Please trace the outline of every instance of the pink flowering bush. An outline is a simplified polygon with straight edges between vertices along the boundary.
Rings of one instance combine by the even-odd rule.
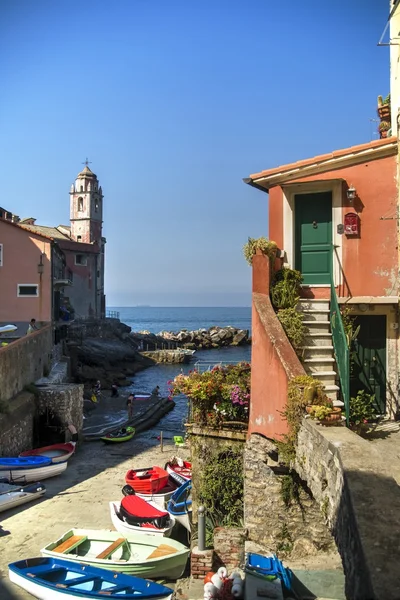
[[[188,375],[180,374],[170,383],[170,391],[172,397],[181,394],[186,395],[191,402],[191,420],[202,425],[218,427],[225,422],[233,421],[248,422],[250,395],[250,365],[246,363],[240,363],[237,365],[217,366],[212,369],[201,373],[195,370],[191,371]]]

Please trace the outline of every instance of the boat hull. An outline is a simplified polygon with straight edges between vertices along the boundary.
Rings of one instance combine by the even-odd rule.
[[[125,442],[131,440],[135,434],[135,428],[129,427],[128,427],[125,435],[118,435],[119,431],[117,434],[109,434],[100,438],[104,443],[109,444]]]
[[[21,561],[9,565],[9,580],[40,600],[65,600],[69,598],[78,598],[82,600],[97,600],[107,598],[115,599],[120,598],[143,600],[170,600],[172,595],[166,587],[152,582],[126,576],[122,574],[112,574],[102,569],[92,568],[82,565],[75,565],[64,560],[40,558]],[[77,585],[76,576],[81,579],[87,582]],[[118,593],[118,589],[125,589],[125,594]],[[50,578],[46,579],[46,569],[48,565],[47,575],[51,574]],[[70,584],[75,577],[75,585]],[[113,587],[117,593],[112,593]],[[45,562],[42,567],[41,562]],[[19,568],[22,563],[23,567]]]
[[[44,495],[46,491],[45,486],[39,483],[35,484],[37,485],[21,487],[13,484],[0,484],[0,513],[18,506],[38,499]],[[4,490],[7,486],[8,491]]]
[[[132,534],[133,533],[141,535],[145,535],[170,537],[171,533],[176,521],[174,517],[170,514],[170,524],[168,527],[160,529],[150,529],[132,525],[131,525],[119,517],[120,509],[120,502],[109,502],[111,520],[116,530],[126,535]],[[157,508],[161,508],[157,504],[153,502],[148,503]]]
[[[49,458],[53,464],[68,461],[70,457],[74,454],[75,450],[75,443],[71,442],[61,444],[56,444],[49,446],[44,447],[31,450],[20,453],[19,457],[38,456],[43,456]]]
[[[165,487],[161,489],[159,493],[140,493],[136,492],[137,496],[147,501],[155,503],[160,507],[165,509],[169,500],[179,486],[171,477]]]
[[[190,532],[191,530],[192,501],[189,497],[192,485],[190,479],[178,488],[169,501],[167,505],[167,509],[170,514]]]
[[[10,480],[17,483],[27,483],[39,481],[59,475],[67,469],[68,462],[63,462],[61,463],[51,464],[48,466],[28,469],[6,470],[0,470],[0,476],[6,477]]]
[[[131,533],[123,535],[117,531],[73,529],[69,531],[55,542],[48,545],[40,551],[43,556],[54,558],[60,558],[77,563],[82,563],[92,566],[149,579],[177,579],[182,576],[185,569],[190,550],[175,540],[161,536],[151,536]],[[125,538],[129,546],[131,558],[124,559],[125,553],[123,545],[113,553],[111,558],[101,559],[97,558],[101,550],[121,537]],[[79,546],[65,555],[61,555],[53,550],[71,536],[86,536],[88,541],[84,541],[80,551]],[[167,555],[153,558],[149,556],[161,545],[166,545],[176,552]]]

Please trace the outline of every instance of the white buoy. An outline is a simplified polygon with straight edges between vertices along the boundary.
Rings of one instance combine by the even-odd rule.
[[[211,600],[212,598],[216,598],[216,597],[218,593],[218,588],[210,582],[209,582],[204,585],[204,596],[205,600]]]
[[[217,573],[221,579],[222,580],[226,579],[228,574],[227,569],[224,567],[220,567],[217,572]]]
[[[211,583],[219,590],[222,588],[223,584],[223,582],[218,573],[216,573],[212,576],[211,581]]]

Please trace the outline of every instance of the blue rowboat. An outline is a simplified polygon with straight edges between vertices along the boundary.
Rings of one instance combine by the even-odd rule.
[[[167,505],[168,512],[189,531],[191,531],[191,524],[192,502],[190,497],[192,486],[191,479],[178,488],[171,497]]]
[[[4,458],[0,458],[0,476],[5,476],[12,482],[23,484],[40,481],[58,475],[67,469],[68,461],[53,464],[51,458],[42,456],[26,456],[28,457]]]
[[[19,561],[9,564],[9,576],[10,580],[40,600],[65,600],[69,598],[84,600],[97,600],[106,598],[124,600],[136,599],[141,600],[170,600],[172,596],[172,589],[145,579],[72,562],[66,560],[43,557],[38,557]]]
[[[8,458],[0,457],[0,471],[6,471],[24,469],[32,469],[40,467],[44,467],[51,464],[51,459],[47,457],[39,456],[31,456],[27,457],[18,457]]]

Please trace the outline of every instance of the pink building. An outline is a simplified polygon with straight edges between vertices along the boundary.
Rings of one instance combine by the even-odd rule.
[[[36,225],[35,219],[31,218],[22,220],[20,224],[27,230],[46,236],[55,242],[64,253],[67,267],[71,271],[73,283],[65,292],[64,299],[69,301],[76,317],[86,317],[91,316],[100,318],[105,316],[104,273],[104,252],[106,240],[102,237],[103,199],[102,189],[95,174],[86,166],[78,175],[70,190],[70,226],[62,225],[51,227]]]
[[[54,317],[57,301],[61,293],[61,286],[65,277],[65,259],[63,253],[50,237],[41,234],[28,231],[13,221],[3,217],[0,221],[0,322],[7,323],[13,322],[27,324],[33,317],[39,322],[51,322]]]

